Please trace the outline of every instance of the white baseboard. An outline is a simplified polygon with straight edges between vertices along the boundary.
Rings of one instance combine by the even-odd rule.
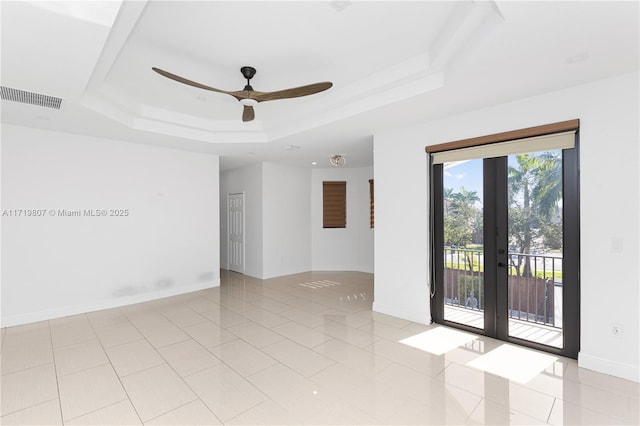
[[[220,279],[210,281],[202,282],[186,286],[177,287],[123,297],[113,298],[75,306],[67,306],[39,311],[9,316],[2,319],[1,326],[6,327],[21,325],[36,322],[107,309],[115,308],[148,301],[160,299],[201,290],[220,286]]]
[[[372,308],[373,311],[403,319],[421,324],[427,325],[431,324],[431,319],[430,315],[426,312],[416,313],[412,312],[408,312],[406,306],[399,306],[397,307],[388,305],[384,305],[374,301]]]
[[[579,367],[614,376],[636,382],[640,382],[640,368],[636,365],[631,365],[588,355],[579,352],[578,359],[578,363]]]

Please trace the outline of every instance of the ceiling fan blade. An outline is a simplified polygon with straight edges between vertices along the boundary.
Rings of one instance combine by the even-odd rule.
[[[333,87],[331,82],[322,82],[308,85],[272,92],[253,92],[251,97],[259,102],[283,99],[293,98],[305,96],[321,92]]]
[[[254,110],[252,106],[247,106],[245,105],[243,110],[242,119],[243,122],[246,122],[254,120],[255,116],[255,114]]]
[[[163,76],[178,82],[198,88],[210,91],[226,94],[230,95],[239,100],[241,100],[243,97],[239,95],[243,92],[232,92],[219,89],[208,86],[185,78],[155,67],[152,67],[152,70]]]

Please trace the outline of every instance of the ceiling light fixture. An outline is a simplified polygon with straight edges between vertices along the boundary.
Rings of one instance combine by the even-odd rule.
[[[337,154],[332,156],[329,160],[330,164],[336,167],[341,167],[345,165],[346,163],[346,158],[339,154]]]
[[[254,99],[248,98],[244,98],[240,100],[240,103],[244,106],[248,106],[252,107],[258,104],[258,103],[259,102]]]

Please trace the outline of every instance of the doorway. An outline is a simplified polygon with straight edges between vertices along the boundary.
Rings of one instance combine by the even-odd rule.
[[[432,299],[432,314],[435,322],[553,353],[576,358],[579,347],[579,227],[577,122],[576,127],[566,131],[513,138],[519,132],[497,135],[498,142],[440,151],[431,153],[432,267],[435,290]]]
[[[244,193],[228,194],[227,212],[228,224],[228,270],[244,273],[245,252],[244,243]]]

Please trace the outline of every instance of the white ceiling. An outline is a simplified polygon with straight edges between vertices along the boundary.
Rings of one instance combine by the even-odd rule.
[[[639,69],[639,2],[538,2],[448,1],[444,2],[356,1],[285,2],[203,1],[67,2],[1,1],[1,84],[5,86],[63,98],[61,111],[2,100],[2,122],[176,148],[220,154],[223,170],[258,161],[277,161],[307,167],[328,167],[328,156],[337,153],[346,155],[350,167],[373,164],[372,135],[391,127],[427,121],[444,115],[492,105]],[[154,66],[223,90],[239,90],[246,84],[238,69],[246,64],[258,69],[252,85],[258,91],[271,91],[329,80],[335,85],[326,92],[302,98],[259,103],[254,122],[241,122],[242,106],[230,96],[186,86],[151,72]],[[283,149],[291,145],[301,148],[294,150]]]

